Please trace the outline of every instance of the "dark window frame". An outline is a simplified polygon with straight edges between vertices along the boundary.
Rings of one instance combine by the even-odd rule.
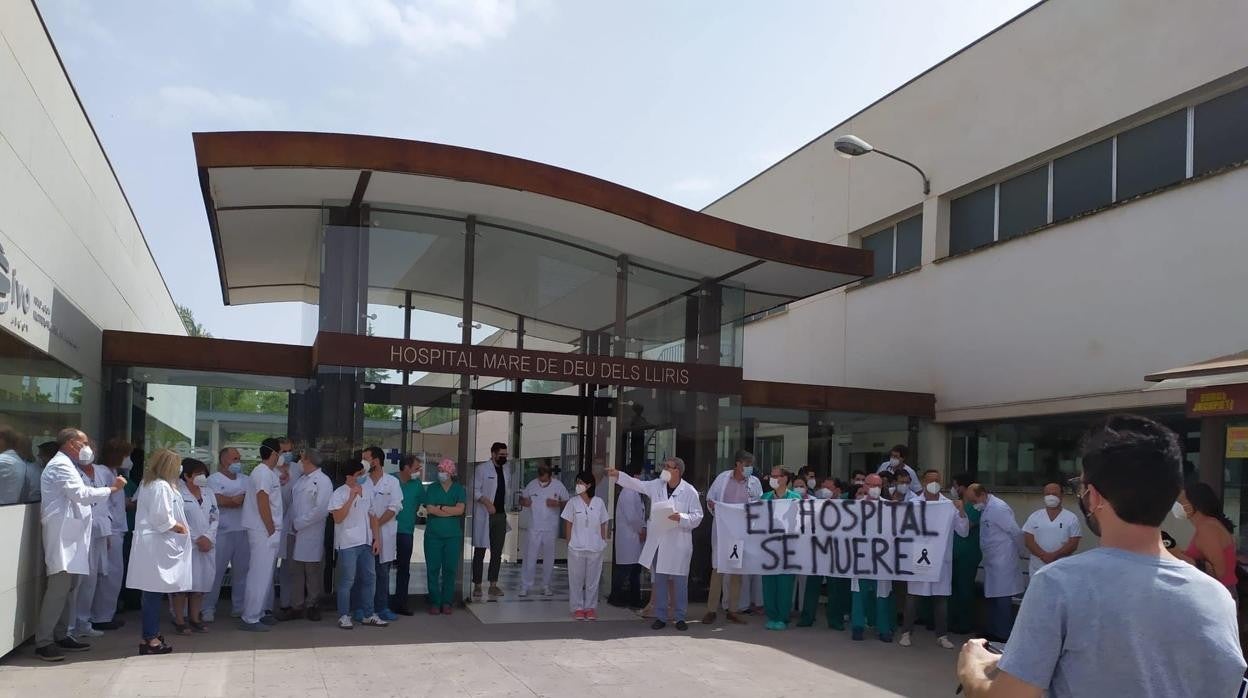
[[[888,240],[886,249],[891,252],[891,258],[888,265],[889,273],[882,275],[873,275],[862,282],[867,283],[884,280],[921,267],[922,245],[922,211],[896,221],[889,225],[859,237],[859,248],[864,249],[873,249],[867,246],[867,240],[881,236],[886,236]],[[901,236],[899,231],[902,225],[913,221],[917,223],[917,240],[919,248],[915,257],[916,261],[913,265],[898,269],[898,245]]]

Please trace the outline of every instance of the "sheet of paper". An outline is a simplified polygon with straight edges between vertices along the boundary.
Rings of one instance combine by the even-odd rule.
[[[678,523],[667,517],[676,512],[674,503],[670,500],[653,503],[651,509],[651,516],[648,526],[648,535],[661,535],[669,530],[677,527]]]

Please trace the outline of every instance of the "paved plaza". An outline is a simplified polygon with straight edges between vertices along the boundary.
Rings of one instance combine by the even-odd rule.
[[[126,627],[95,640],[92,650],[52,665],[37,661],[28,642],[0,662],[0,696],[158,696],[179,697],[224,696],[383,698],[389,696],[729,696],[937,696],[953,694],[955,651],[938,649],[930,632],[917,632],[915,647],[904,648],[875,641],[851,642],[847,633],[820,627],[769,633],[756,618],[745,626],[691,624],[689,632],[651,631],[646,620],[485,624],[466,611],[447,618],[422,615],[401,619],[387,628],[336,629],[328,613],[322,622],[295,621],[280,624],[267,635],[238,632],[230,620],[219,620],[208,635],[167,638],[177,648],[173,654],[159,657],[137,657],[138,613],[125,613]],[[704,608],[694,604],[690,617],[700,617]]]

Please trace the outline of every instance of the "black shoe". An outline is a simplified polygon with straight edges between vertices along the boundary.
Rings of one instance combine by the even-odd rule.
[[[67,637],[63,639],[56,641],[55,645],[64,651],[77,652],[89,651],[91,644],[81,642],[71,637]]]
[[[64,655],[54,643],[35,649],[36,656],[42,660],[48,662],[59,662],[65,659]]]
[[[651,630],[659,630],[663,629],[666,625],[664,621],[656,619],[651,625]]]
[[[164,640],[163,636],[158,636],[159,644],[153,647],[147,640],[139,644],[139,653],[141,656],[152,655],[159,655],[168,654],[173,651],[173,647],[167,644]]]
[[[684,620],[676,622],[675,627],[679,631],[688,631],[688,625]]]
[[[315,607],[306,608],[305,616],[308,621],[319,622],[322,617],[319,608]]]
[[[266,614],[261,618],[259,622],[267,626],[273,626],[280,622],[278,618],[271,614]]]
[[[121,619],[115,619],[112,621],[101,623],[92,622],[92,627],[97,630],[105,630],[109,631],[113,630],[117,630],[121,628],[125,625],[125,621]]]
[[[410,608],[404,607],[390,609],[395,613],[399,615],[406,616],[414,616],[414,612]]]

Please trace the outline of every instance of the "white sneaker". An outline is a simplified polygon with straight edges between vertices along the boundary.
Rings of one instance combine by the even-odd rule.
[[[941,647],[945,649],[954,649],[955,645],[949,640],[947,636],[942,636],[937,639],[937,644]]]
[[[901,636],[899,641],[899,645],[903,647],[910,647],[912,643],[911,636],[911,632],[903,632]]]
[[[72,633],[76,638],[93,638],[104,637],[104,632],[96,630],[92,627],[88,625],[86,628],[79,629]]]
[[[338,627],[341,629],[353,629],[354,625],[350,616],[351,615],[342,615],[338,620]]]
[[[389,623],[378,616],[376,613],[363,619],[362,624],[367,626],[386,627]]]
[[[545,587],[543,591],[543,595],[549,597],[553,596],[553,591],[551,587],[547,586],[548,587]]]
[[[520,598],[524,598],[528,596],[529,591],[528,588],[524,588],[522,587],[519,592],[518,595]]]
[[[201,616],[202,622],[207,623],[211,623],[215,622],[215,613],[212,611],[202,611]]]

